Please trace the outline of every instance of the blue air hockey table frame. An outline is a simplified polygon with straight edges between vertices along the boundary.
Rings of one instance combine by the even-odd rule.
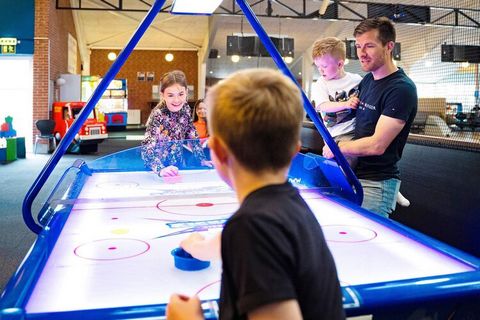
[[[110,187],[140,185],[127,179],[133,178],[151,182],[152,176],[141,163],[138,149],[118,153],[88,164],[78,160],[65,172],[40,211],[36,222],[31,213],[32,204],[80,127],[166,1],[158,0],[152,7],[99,85],[83,110],[31,187],[23,203],[23,215],[26,225],[39,236],[27,256],[9,282],[0,300],[0,319],[104,319],[163,318],[167,299],[153,301],[148,299],[122,304],[91,305],[103,296],[94,294],[99,291],[116,301],[121,300],[122,291],[115,285],[115,271],[122,268],[105,268],[101,278],[90,273],[90,266],[99,267],[103,260],[124,262],[145,252],[164,252],[167,245],[154,246],[143,239],[131,242],[123,252],[120,241],[112,245],[109,238],[96,239],[95,226],[100,217],[115,222],[119,217],[110,216],[111,211],[130,219],[124,210],[132,207],[126,202],[133,191],[117,191],[124,197],[110,198],[100,192],[105,184]],[[297,155],[288,176],[302,191],[302,195],[313,209],[325,233],[339,270],[347,315],[354,315],[410,312],[419,306],[442,310],[449,314],[468,311],[480,298],[480,260],[399,224],[358,207],[363,198],[362,187],[315,112],[307,97],[303,92],[304,107],[328,146],[336,154],[336,162],[326,160],[316,155]],[[180,221],[184,227],[185,221],[178,218],[184,214],[185,207],[200,207],[202,211],[215,202],[192,202],[182,197],[175,188],[181,185],[186,186],[194,199],[204,199],[192,189],[188,176],[212,172],[195,168],[185,168],[184,174],[185,180],[171,184],[160,183],[148,186],[157,190],[149,196],[164,198],[153,206],[167,216],[158,227],[169,235],[162,244],[176,245],[180,239],[168,231]],[[281,71],[297,83],[248,4],[243,0],[236,1]],[[217,181],[217,179],[205,181],[211,190],[222,190],[219,194],[212,192],[216,204],[232,206],[230,211],[221,213],[221,219],[216,219],[218,212],[201,213],[210,219],[198,221],[193,218],[187,223],[213,223],[218,227],[232,212],[234,205]],[[169,285],[164,295],[181,290],[183,281],[170,269],[154,278],[166,280]],[[217,318],[218,291],[203,297],[206,318]],[[83,230],[91,236],[87,242],[71,241],[77,246],[65,250],[65,236],[82,237],[77,230]],[[131,224],[111,230],[112,238],[133,231],[136,225],[132,219]],[[98,243],[105,243],[109,255],[121,253],[125,255],[104,258],[97,256]],[[63,299],[62,303],[76,302],[71,308],[55,307],[55,299]],[[64,292],[81,292],[83,300],[69,299]],[[136,292],[155,290],[155,285],[146,283]],[[167,208],[175,208],[175,213],[162,207],[166,201],[180,201]],[[383,271],[367,272],[375,266],[387,262]],[[148,200],[140,194],[136,199],[149,208]],[[82,283],[75,280],[79,270],[83,271]],[[394,272],[390,270],[397,262],[405,263]],[[164,266],[171,262],[155,260],[156,265]],[[87,224],[87,229],[75,229],[76,224]],[[131,262],[134,266],[141,269],[143,263]],[[151,222],[156,219],[142,211]],[[53,309],[44,308],[53,301]],[[65,257],[61,255],[65,252],[75,253]],[[70,274],[61,272],[72,267]],[[350,271],[357,269],[366,271],[358,273]],[[103,286],[102,277],[109,278]],[[147,239],[157,239],[161,236],[151,236]],[[70,291],[60,291],[70,285]],[[67,181],[73,171],[74,179]],[[129,268],[131,264],[123,263],[124,267]],[[107,208],[106,203],[115,205]]]

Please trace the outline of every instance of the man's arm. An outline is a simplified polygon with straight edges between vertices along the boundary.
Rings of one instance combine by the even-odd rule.
[[[286,319],[284,320],[298,320],[302,319],[300,308],[298,304],[297,300],[292,299],[292,300],[283,301],[262,306],[248,313],[248,320],[271,320],[273,319],[278,320]]]
[[[364,156],[382,155],[390,144],[401,131],[405,125],[406,121],[382,115],[381,115],[376,125],[374,134],[371,136],[349,141],[341,141],[338,145],[342,154],[355,157]],[[327,158],[333,158],[333,155],[329,148],[325,145],[323,152],[323,156]]]

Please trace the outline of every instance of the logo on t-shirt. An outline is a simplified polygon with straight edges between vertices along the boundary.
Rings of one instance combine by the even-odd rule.
[[[367,109],[372,110],[376,110],[376,106],[369,104],[363,101],[360,101],[359,105],[359,109],[363,110]]]

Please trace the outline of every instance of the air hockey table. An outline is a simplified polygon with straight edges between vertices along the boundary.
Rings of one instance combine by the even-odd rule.
[[[180,178],[163,180],[145,168],[138,147],[86,163],[78,159],[63,174],[42,205],[36,218],[32,216],[31,205],[76,134],[157,14],[164,6],[166,0],[156,0],[130,40],[114,62],[28,192],[23,204],[23,216],[27,226],[39,236],[24,260],[8,283],[0,299],[0,319],[163,319],[170,294],[180,293],[200,296],[206,319],[217,319],[221,262],[213,261],[209,268],[195,272],[176,269],[170,252],[191,232],[201,232],[208,235],[220,232],[225,222],[238,207],[235,195],[217,176],[214,170],[192,165],[182,168]],[[307,96],[302,92],[305,110],[324,140],[336,156],[336,161],[326,160],[314,154],[298,154],[289,171],[289,180],[301,190],[301,194],[312,209],[322,227],[335,260],[343,292],[343,304],[348,316],[373,314],[376,319],[408,319],[419,310],[433,310],[436,319],[464,319],[478,311],[480,296],[480,260],[395,222],[366,211],[357,205],[362,200],[362,189],[348,164],[316,113]],[[238,5],[281,71],[295,83],[295,78],[261,25],[246,0],[235,0]]]
[[[171,252],[190,232],[200,232],[208,236],[220,232],[225,222],[238,207],[236,195],[217,175],[215,170],[196,167],[182,169],[180,177],[164,180],[145,168],[141,160],[139,147],[111,155],[89,163],[77,161],[63,175],[37,218],[44,226],[28,255],[9,282],[0,302],[0,319],[135,319],[139,318],[160,319],[165,316],[165,307],[172,292],[199,296],[207,319],[217,318],[221,271],[221,261],[212,261],[209,268],[198,271],[181,271],[174,266]],[[300,189],[301,194],[312,209],[321,225],[337,266],[344,298],[344,307],[348,316],[369,314],[410,312],[418,307],[443,308],[450,314],[457,311],[459,307],[480,297],[480,260],[399,224],[369,212],[338,196],[341,185],[331,180],[340,179],[331,172],[342,172],[333,162],[312,154],[298,154],[294,161],[289,176],[290,181]]]

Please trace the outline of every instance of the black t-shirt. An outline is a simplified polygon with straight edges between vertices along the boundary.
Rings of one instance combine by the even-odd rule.
[[[220,319],[246,319],[248,313],[259,307],[273,303],[293,299],[298,301],[304,319],[326,320],[345,319],[342,303],[342,295],[333,258],[328,248],[321,229],[314,215],[296,189],[289,182],[283,184],[266,186],[249,194],[237,212],[229,219],[222,233],[222,255],[223,267],[220,306]]]
[[[356,125],[355,130],[355,139],[371,136],[374,134],[377,123],[381,115],[406,121],[405,125],[401,131],[390,144],[382,155],[376,156],[369,156],[359,157],[355,171],[358,178],[378,181],[393,178],[399,178],[399,172],[397,163],[400,159],[413,121],[417,111],[417,93],[415,85],[402,69],[400,69],[389,76],[375,81],[371,73],[367,74],[362,80],[359,85],[359,96],[360,102],[357,109]]]

